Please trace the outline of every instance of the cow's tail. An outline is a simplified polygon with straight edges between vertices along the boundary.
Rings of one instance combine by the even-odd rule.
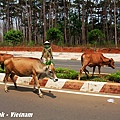
[[[81,57],[81,63],[83,67],[84,57],[84,53]],[[87,74],[89,74],[89,72],[85,67],[84,72]]]
[[[83,54],[81,57],[81,64],[83,67]]]

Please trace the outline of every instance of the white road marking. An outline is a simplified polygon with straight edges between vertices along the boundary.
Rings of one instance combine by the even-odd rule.
[[[120,96],[118,95],[112,95],[104,94],[96,93],[98,94],[94,93],[88,93],[82,92],[76,91],[78,92],[74,91],[69,91],[71,90],[67,91],[69,90],[63,90],[51,89],[45,88],[41,88],[41,90],[45,90],[49,91],[53,92],[51,91],[55,92],[66,93],[70,94],[83,95],[89,96],[100,97],[113,98],[115,98],[120,99]],[[28,86],[19,85],[17,86],[22,87],[32,88],[34,87]],[[7,83],[7,85],[14,86],[14,84]],[[0,82],[1,85],[2,83],[2,85],[5,83]]]
[[[109,95],[105,94],[107,95],[103,94],[98,94],[90,93],[78,92],[80,91],[77,92],[73,91],[61,90],[49,89],[45,88],[41,88],[42,90],[46,90],[56,92],[66,93],[73,94],[83,95],[92,96],[101,97],[114,98],[119,98],[120,100],[120,96],[114,95]]]

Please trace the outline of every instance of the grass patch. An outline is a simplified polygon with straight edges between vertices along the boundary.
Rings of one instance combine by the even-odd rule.
[[[108,76],[108,80],[111,81],[117,82],[120,83],[120,71],[115,72],[117,73],[113,73]]]
[[[110,74],[104,74],[103,76],[103,74],[99,76],[98,75],[94,75],[92,78],[91,74],[89,74],[89,78],[87,78],[85,74],[82,74],[81,79],[79,80],[89,81],[87,80],[91,81],[104,82],[115,82],[120,83],[120,71],[118,71],[118,72]],[[75,70],[64,68],[56,68],[56,74],[58,78],[67,79],[72,79],[73,80],[78,79],[78,74],[80,73],[75,71]]]
[[[64,68],[56,68],[56,74],[58,78],[69,79],[77,79],[78,77],[78,72],[75,71],[75,70]]]
[[[108,78],[109,75],[102,75],[99,77],[98,75],[94,75],[93,77],[89,75],[89,77],[88,79],[84,73],[81,77],[81,80],[88,81],[89,80],[90,81],[103,82],[108,82],[109,81]]]

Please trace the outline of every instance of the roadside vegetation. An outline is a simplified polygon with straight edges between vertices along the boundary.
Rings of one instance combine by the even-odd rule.
[[[56,74],[58,78],[69,79],[77,79],[78,77],[78,72],[75,71],[75,70],[64,68],[56,68]]]
[[[4,73],[6,71],[4,70],[3,70],[0,66],[0,73]]]
[[[50,42],[55,45],[64,47],[68,46],[81,47],[92,48],[90,47],[105,48],[115,48],[114,43],[110,41],[108,42],[107,42],[104,40],[102,40],[106,37],[105,36],[99,29],[90,30],[92,31],[88,32],[88,43],[83,45],[82,44],[80,45],[77,44],[73,45],[74,44],[70,45],[67,45],[63,43],[64,39],[62,34],[60,30],[56,28],[50,28],[47,32],[46,36],[46,40],[52,41]],[[9,47],[14,46],[14,47],[16,46],[33,47],[38,46],[42,46],[43,44],[44,43],[39,43],[39,44],[34,42],[33,40],[27,41],[28,40],[24,40],[23,41],[24,37],[23,33],[19,30],[10,30],[4,34],[4,41],[0,42],[0,46],[5,46]],[[119,45],[118,46],[119,48]]]
[[[87,81],[87,80],[91,81],[106,82],[115,82],[119,83],[120,81],[120,71],[118,71],[118,72],[110,74],[106,74],[102,75],[99,77],[98,75],[94,75],[93,78],[90,74],[89,77],[88,79],[85,74],[82,74],[81,79],[82,80]],[[77,80],[78,79],[78,75],[80,73],[76,71],[71,69],[63,68],[56,68],[56,74],[58,78],[68,79]]]
[[[100,78],[98,75],[94,75],[93,78],[90,73],[89,77],[88,79],[84,73],[83,73],[81,77],[81,80],[88,81],[89,79],[89,81],[104,82],[113,82],[120,83],[120,71],[118,71],[118,72],[110,74],[105,74],[100,76]],[[66,79],[77,80],[78,78],[78,74],[80,73],[72,69],[64,68],[59,68],[61,67],[57,68],[56,69],[56,74],[58,78]],[[1,67],[0,69],[0,73],[4,73],[5,72]]]
[[[21,31],[23,36],[20,43],[25,45],[22,43],[27,43],[30,45],[39,45],[43,44],[44,41],[49,38],[50,42],[64,46],[71,46],[82,45],[86,46],[88,44],[103,45],[101,46],[112,44],[117,48],[120,43],[120,9],[120,0],[64,0],[66,1],[58,0],[6,0],[0,0],[0,38],[1,42],[5,42],[6,40],[2,37],[10,30],[19,30]],[[14,36],[12,44],[11,41],[7,40],[9,44],[10,45],[19,43],[19,39],[16,40],[18,41],[14,41]],[[47,33],[49,33],[53,35],[51,36],[47,37]],[[53,38],[54,36],[54,39],[50,39]]]

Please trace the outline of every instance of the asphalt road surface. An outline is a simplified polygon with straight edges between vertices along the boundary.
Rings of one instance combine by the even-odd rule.
[[[56,69],[57,68],[60,67],[72,69],[78,71],[80,70],[81,66],[81,61],[77,60],[53,60],[55,64]],[[119,70],[120,70],[120,62],[115,62],[115,64],[116,68],[114,69],[111,68],[106,66],[107,67],[101,67],[101,73],[113,73]],[[92,68],[88,67],[86,68],[90,71],[88,72],[92,72]],[[96,66],[96,71],[94,72],[98,73],[98,69]]]
[[[45,98],[39,98],[37,94],[32,92],[32,88],[26,88],[20,87],[16,90],[11,85],[9,88],[9,92],[7,93],[4,92],[4,86],[0,85],[0,120],[48,120],[120,120],[120,99],[114,98],[115,99],[110,99],[114,100],[114,104],[107,101],[107,100],[111,98],[104,97],[100,97],[81,95],[64,93],[54,92],[50,92],[45,90],[43,91],[44,97]],[[23,118],[21,118],[17,117],[17,114],[21,114],[22,113],[31,113],[34,115],[30,118],[21,117]],[[3,115],[3,114],[5,115],[1,117],[2,114]]]

